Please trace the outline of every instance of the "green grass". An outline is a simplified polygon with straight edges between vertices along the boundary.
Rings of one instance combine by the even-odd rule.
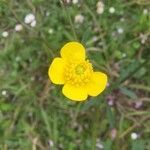
[[[0,0],[0,150],[47,150],[51,149],[58,150],[97,150],[98,139],[103,146],[105,150],[148,150],[150,146],[149,142],[150,138],[150,108],[150,52],[149,39],[147,39],[143,45],[141,42],[140,33],[144,34],[149,38],[150,32],[150,17],[149,8],[150,4],[149,0],[129,0],[131,1],[119,0],[105,1],[105,6],[104,13],[100,15],[96,13],[96,5],[97,1],[87,0],[81,0],[79,5],[62,3],[58,0],[24,0]],[[50,83],[47,73],[50,64],[53,58],[59,55],[60,48],[69,41],[79,41],[86,47],[88,57],[94,66],[95,70],[100,70],[108,74],[110,86],[102,94],[97,97],[89,97],[87,101],[80,103],[74,102],[69,100],[62,95],[61,86],[57,86]],[[24,23],[24,17],[31,12],[35,15],[37,23],[34,28]],[[74,23],[74,19],[77,14],[81,14],[85,17],[83,23]],[[23,30],[18,33],[14,29],[18,23],[23,25]],[[135,132],[140,136],[135,140],[131,140],[131,133]],[[110,106],[107,102],[110,97],[114,100],[114,105]],[[138,109],[134,107],[137,102],[142,102],[142,106]],[[115,7],[115,13],[109,13],[109,7]],[[9,36],[5,38],[1,35],[5,31],[9,32]],[[124,32],[121,34],[117,33],[118,28],[122,28]],[[114,138],[110,135],[114,131],[118,132]],[[144,8],[148,10],[148,14],[143,13]],[[53,29],[53,34],[48,33],[49,29]],[[96,41],[92,39],[96,37]],[[53,145],[50,144],[53,140]]]

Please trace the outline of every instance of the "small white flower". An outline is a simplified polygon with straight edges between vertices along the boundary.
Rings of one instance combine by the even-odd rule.
[[[73,5],[74,4],[76,4],[80,1],[76,0],[72,0]]]
[[[2,93],[3,96],[6,96],[7,95],[7,91],[5,90],[3,90]]]
[[[100,150],[104,149],[104,146],[100,143],[96,143],[96,148],[97,146],[98,150]]]
[[[115,11],[115,8],[114,7],[110,7],[109,10],[109,11],[112,15]]]
[[[113,128],[110,133],[110,135],[111,139],[115,139],[117,135],[117,129]]]
[[[124,58],[128,55],[125,53],[123,53],[122,56]]]
[[[98,7],[96,11],[98,15],[99,14],[102,14],[104,12],[104,8],[100,7],[102,8]]]
[[[122,22],[126,21],[125,20],[123,17],[119,20]]]
[[[5,30],[2,34],[2,35],[4,38],[8,37],[9,33],[6,31]]]
[[[51,140],[48,141],[48,142],[51,148],[52,147],[54,146],[54,142]]]
[[[24,28],[23,27],[21,24],[17,24],[15,27],[15,31],[19,32],[20,31]]]
[[[49,16],[50,14],[50,12],[46,12],[46,16]]]
[[[30,13],[31,14],[26,15],[24,20],[26,24],[30,24],[31,27],[35,27],[36,26],[36,22],[35,17],[34,15]]]
[[[113,100],[109,100],[108,103],[109,106],[113,106],[114,105],[114,101]]]
[[[30,27],[35,27],[36,25],[36,20],[32,21],[30,25],[32,26]]]
[[[142,43],[143,44],[147,41],[148,37],[148,36],[142,33],[140,33],[141,44]]]
[[[104,11],[104,3],[100,1],[97,3],[97,8],[96,12],[99,14],[102,14]]]
[[[148,13],[148,9],[144,9],[143,12],[144,15],[147,15]]]
[[[120,35],[121,34],[124,32],[123,28],[118,28],[117,31]]]
[[[104,5],[102,1],[98,1],[96,5],[98,7],[100,7]]]
[[[109,87],[110,85],[110,83],[108,81],[106,86]]]
[[[138,109],[142,107],[143,103],[142,101],[137,101],[135,104],[135,108]]]
[[[49,34],[53,34],[54,31],[51,27],[48,31]]]
[[[35,20],[35,16],[34,15],[30,13],[31,14],[26,15],[24,21],[26,24],[30,24],[31,23]]]
[[[109,106],[113,106],[114,104],[115,97],[111,95],[108,95],[107,97],[107,101]]]
[[[95,42],[99,39],[98,38],[97,36],[93,36],[92,41]]]
[[[96,140],[96,146],[97,150],[101,150],[105,148],[104,147],[99,138],[97,139]]]
[[[79,14],[75,16],[75,23],[81,23],[82,24],[84,20],[84,16],[80,14]]]
[[[132,133],[131,134],[131,138],[132,140],[136,140],[138,138],[138,134],[134,132]]]

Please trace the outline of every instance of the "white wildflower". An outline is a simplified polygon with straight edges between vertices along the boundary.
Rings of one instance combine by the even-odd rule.
[[[21,24],[17,24],[15,27],[15,31],[19,32],[20,31],[24,28],[23,27]]]
[[[81,23],[82,24],[84,20],[84,16],[80,14],[79,14],[75,16],[75,23]]]
[[[138,109],[142,107],[143,103],[142,101],[137,101],[135,104],[135,108]]]
[[[9,33],[6,31],[5,30],[2,34],[2,37],[6,38],[7,36],[8,38]]]
[[[115,97],[111,95],[108,95],[107,98],[108,104],[109,106],[113,106],[114,105],[114,101]]]
[[[132,140],[136,140],[138,138],[138,134],[134,132],[132,133],[131,134],[131,138]]]
[[[46,12],[46,16],[49,16],[50,14],[50,12]]]
[[[142,33],[140,33],[140,35],[141,43],[144,44],[148,38],[148,36]]]
[[[109,11],[112,15],[115,11],[115,8],[114,7],[110,7],[109,10]]]
[[[73,5],[74,4],[76,4],[80,1],[76,0],[72,0]]]
[[[32,26],[30,27],[35,27],[36,25],[36,20],[32,21],[30,25]]]
[[[6,96],[7,95],[7,91],[5,90],[3,90],[2,93],[3,96]]]
[[[54,142],[51,140],[48,141],[48,142],[51,148],[52,147],[54,146]]]
[[[106,86],[109,87],[110,85],[110,83],[108,81]]]
[[[148,13],[148,9],[144,9],[143,12],[144,15],[147,15]]]
[[[120,35],[121,34],[124,32],[123,28],[118,28],[117,31]]]
[[[66,0],[66,3],[70,3],[70,0]]]
[[[53,34],[54,32],[54,31],[51,27],[48,31],[49,34]]]
[[[124,58],[128,55],[125,53],[123,53],[122,56]]]
[[[113,106],[114,105],[114,101],[113,100],[109,100],[108,103],[109,106]]]
[[[92,41],[95,42],[99,39],[98,38],[97,36],[93,36]]]
[[[99,138],[98,140],[97,138],[96,142],[96,146],[97,150],[101,150],[105,148],[104,147]]]
[[[24,21],[26,24],[30,24],[31,23],[35,20],[35,16],[34,15],[30,13],[31,14],[26,15],[24,19]]]
[[[104,146],[102,144],[98,143],[97,142],[96,147],[100,150],[104,149]]]
[[[104,3],[100,1],[97,3],[97,8],[96,12],[99,14],[102,14],[104,11]]]
[[[117,134],[117,129],[113,128],[110,133],[110,136],[112,140],[116,138]]]
[[[122,22],[126,21],[124,20],[126,19],[122,17],[120,20]]]

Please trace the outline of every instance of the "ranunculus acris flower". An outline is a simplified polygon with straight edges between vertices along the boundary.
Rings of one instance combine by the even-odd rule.
[[[85,49],[82,44],[81,44],[77,42],[70,42],[66,44],[65,44],[60,51],[60,53],[61,57],[58,57],[53,60],[49,68],[48,74],[51,81],[55,84],[64,84],[63,88],[62,89],[63,94],[68,98],[75,101],[82,101],[87,99],[88,95],[91,96],[96,96],[102,92],[105,88],[107,84],[107,75],[101,72],[94,72],[93,69],[92,64],[86,58]]]

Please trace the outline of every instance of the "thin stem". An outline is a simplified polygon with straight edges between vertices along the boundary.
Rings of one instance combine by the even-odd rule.
[[[67,9],[67,5],[66,7],[63,3],[60,2],[61,5],[64,10],[66,17],[66,19],[67,17],[70,24],[71,28],[74,38],[74,40],[78,41],[77,35],[75,29],[74,25],[69,12]]]
[[[131,84],[127,86],[129,86],[129,87],[134,89],[138,89],[150,92],[150,87],[144,85],[138,84]]]
[[[70,23],[73,34],[76,41],[78,41],[78,40],[75,30],[72,20],[70,14],[66,12],[69,20],[69,24]],[[66,10],[67,12],[67,9]]]

